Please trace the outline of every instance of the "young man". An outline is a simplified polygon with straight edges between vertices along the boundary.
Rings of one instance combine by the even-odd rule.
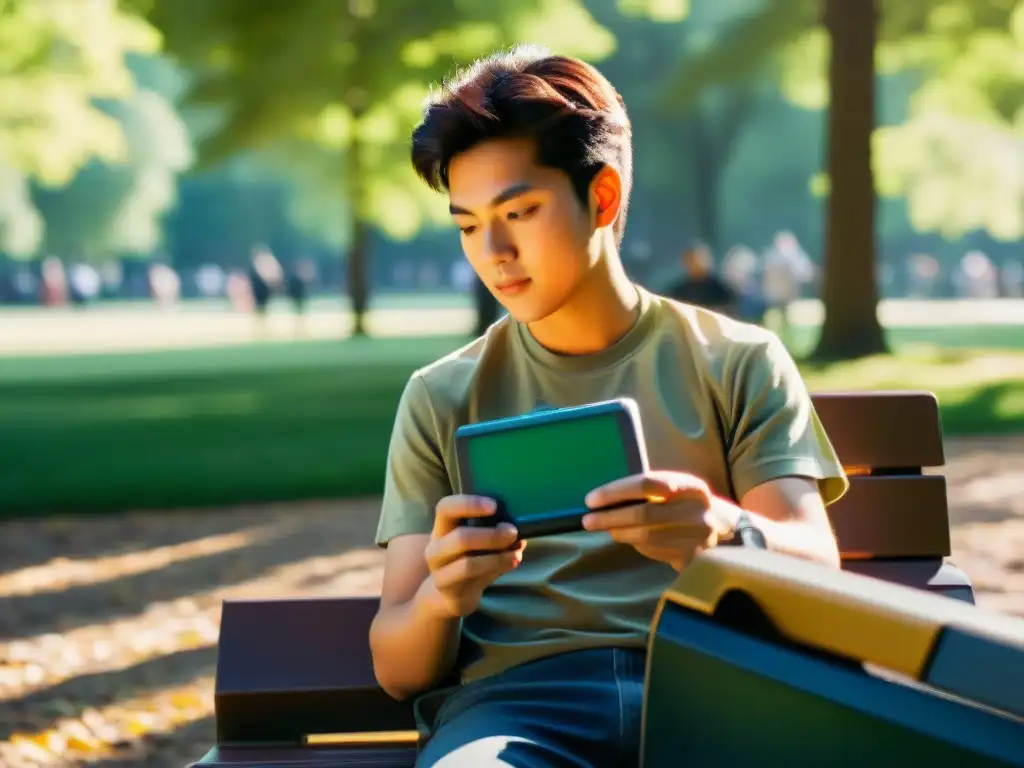
[[[824,506],[845,491],[845,479],[792,359],[776,337],[762,329],[650,294],[627,279],[619,255],[631,182],[630,124],[618,93],[594,68],[580,61],[521,49],[480,62],[434,96],[412,138],[412,163],[429,185],[447,192],[466,258],[509,313],[474,342],[414,374],[402,395],[392,437],[378,543],[387,547],[382,600],[370,637],[377,680],[396,699],[417,696],[458,675],[462,681],[431,720],[432,734],[418,765],[473,766],[625,766],[637,763],[646,640],[657,598],[698,552],[730,537],[743,507],[774,549],[836,566],[839,557]],[[517,534],[509,528],[459,527],[460,520],[492,514],[491,501],[461,495],[452,435],[460,424],[529,412],[540,402],[559,408],[617,397],[632,396],[640,406],[652,471],[645,477],[627,477],[591,493],[590,507],[641,497],[649,502],[587,516],[584,532],[537,539],[508,551]]]

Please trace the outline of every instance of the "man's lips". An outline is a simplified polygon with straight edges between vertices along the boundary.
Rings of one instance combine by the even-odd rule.
[[[531,282],[531,278],[518,278],[520,279],[506,280],[495,284],[495,288],[500,294],[509,296],[518,294],[525,290]]]

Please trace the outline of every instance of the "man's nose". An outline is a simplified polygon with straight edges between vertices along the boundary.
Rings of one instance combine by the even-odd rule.
[[[488,227],[485,233],[485,255],[495,261],[502,262],[515,258],[516,252],[507,226],[501,223],[495,223]]]

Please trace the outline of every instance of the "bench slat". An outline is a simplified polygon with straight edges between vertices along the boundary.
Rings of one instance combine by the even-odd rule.
[[[945,557],[951,553],[946,485],[945,478],[940,476],[892,476],[888,477],[851,477],[848,494],[827,508],[843,559],[929,557]]]
[[[930,392],[907,391],[903,392],[822,393],[812,395],[815,408],[829,437],[843,464],[887,468],[922,467],[937,467],[945,464],[940,417],[936,397]]]

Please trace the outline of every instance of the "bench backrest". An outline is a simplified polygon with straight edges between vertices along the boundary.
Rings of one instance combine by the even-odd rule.
[[[369,626],[377,606],[376,597],[327,600],[226,601],[222,615],[216,685],[218,743],[266,742],[300,744],[307,734],[398,731],[415,729],[411,705],[390,700],[376,685],[367,640]],[[927,393],[871,393],[867,394],[814,396],[815,404],[839,457],[852,474],[849,494],[829,510],[844,557],[850,563],[877,569],[882,577],[892,568],[893,580],[926,585],[950,548],[944,477],[923,477],[920,469],[944,463],[936,398]],[[912,570],[924,566],[923,574],[907,573],[900,559]]]
[[[859,394],[819,394],[814,396],[815,407],[850,480],[850,488],[845,496],[828,509],[843,558],[847,560],[886,558],[941,558],[950,555],[949,520],[945,478],[940,475],[923,475],[922,468],[935,468],[945,464],[938,404],[933,394],[925,392],[879,392]]]

